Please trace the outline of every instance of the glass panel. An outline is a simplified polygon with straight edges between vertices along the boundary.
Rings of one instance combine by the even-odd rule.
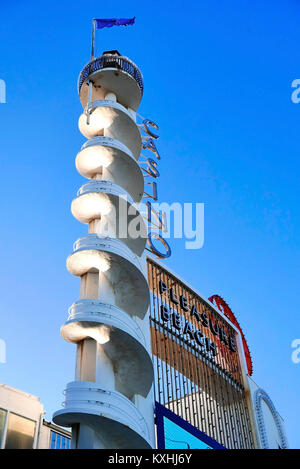
[[[5,423],[6,413],[8,412],[4,411],[6,410],[0,409],[0,445],[1,447],[2,437]]]
[[[55,441],[56,433],[52,431],[51,432],[51,440],[50,449],[55,449]]]
[[[168,449],[211,449],[213,448],[189,432],[165,417],[163,417],[165,437],[165,448]]]
[[[56,432],[52,431],[51,432],[51,438],[50,445],[50,449],[70,449],[70,438],[64,436]]]
[[[29,449],[33,448],[33,444],[35,427],[35,422],[23,417],[10,413],[9,415],[7,433],[5,448],[8,449]]]

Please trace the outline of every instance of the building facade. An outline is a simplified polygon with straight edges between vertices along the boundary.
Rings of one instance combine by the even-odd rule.
[[[283,421],[268,395],[257,386],[251,378],[252,370],[252,362],[248,346],[243,333],[235,317],[225,302],[222,309],[218,296],[212,297],[213,303],[204,297],[155,260],[147,258],[148,278],[151,294],[150,320],[151,340],[155,378],[154,383],[156,406],[157,438],[158,448],[206,448],[251,449],[259,448],[286,449],[288,445]]]
[[[235,449],[240,448],[250,449],[255,447],[255,439],[252,429],[245,383],[245,372],[239,334],[232,324],[209,302],[155,261],[148,259],[148,276],[151,293],[151,304],[150,323],[155,374],[155,400],[167,408],[187,422],[227,448]]]
[[[43,405],[38,397],[4,384],[0,384],[0,449],[70,449],[71,433],[65,429],[44,420],[45,411]]]

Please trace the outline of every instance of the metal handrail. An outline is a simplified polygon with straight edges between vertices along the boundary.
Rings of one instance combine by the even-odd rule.
[[[115,68],[120,69],[126,72],[134,78],[138,84],[142,95],[144,87],[142,74],[137,66],[129,59],[127,57],[114,55],[104,55],[95,59],[86,65],[82,71],[79,76],[78,83],[78,91],[79,93],[83,84],[88,78],[91,74],[99,70],[107,68]]]

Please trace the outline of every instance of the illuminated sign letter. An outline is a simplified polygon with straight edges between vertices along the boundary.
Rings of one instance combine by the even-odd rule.
[[[223,341],[227,346],[228,344],[228,342],[226,334],[223,328],[219,328],[219,332],[220,340]]]
[[[213,334],[215,335],[219,334],[219,327],[217,323],[218,322],[213,323],[212,319],[210,319],[209,322],[210,328]]]
[[[148,174],[148,178],[150,176],[156,178],[157,178],[161,175],[160,174],[157,168],[157,161],[153,160],[152,158],[148,158],[146,161],[148,166],[147,169],[142,168],[144,172]]]
[[[159,282],[159,288],[160,294],[161,294],[168,289],[167,285],[161,280]]]
[[[149,200],[147,203],[147,219],[150,224],[156,227],[156,228],[165,232],[167,232],[166,214],[156,210],[155,209]],[[156,222],[152,221],[153,220],[152,216],[155,218]]]
[[[148,235],[147,243],[151,251],[152,252],[159,258],[167,258],[171,256],[171,249],[169,245],[166,240],[156,233],[150,232]],[[158,241],[164,246],[166,252],[162,252],[158,250],[155,246],[153,242],[154,239]]]
[[[157,131],[159,128],[157,124],[156,124],[152,121],[148,119],[144,119],[142,123],[143,126],[146,133],[152,137],[156,139],[160,137],[156,134],[150,129],[149,130],[149,126],[155,128]]]
[[[179,314],[175,312],[173,314],[173,325],[176,329],[180,330],[182,325],[182,319],[180,315],[181,314]]]
[[[148,138],[143,144],[143,148],[145,149],[148,149],[154,153],[159,160],[161,159],[160,155],[155,144],[153,139],[152,138]]]
[[[195,339],[199,346],[200,345],[202,348],[205,344],[205,337],[203,333],[201,331],[197,330],[196,330],[194,334]]]
[[[205,311],[204,311],[201,316],[202,323],[204,327],[208,327],[209,324],[208,317]]]
[[[160,308],[161,312],[161,316],[164,321],[169,321],[170,317],[170,314],[167,306],[162,304]]]
[[[213,352],[211,353],[215,356],[217,352],[216,345],[213,341],[212,343],[209,338],[206,338],[206,346],[207,352]]]
[[[231,351],[236,352],[236,344],[234,339],[231,335],[229,338],[229,347]]]
[[[151,198],[155,200],[156,202],[158,198],[157,191],[157,186],[156,182],[152,182],[150,183],[146,183],[146,185],[151,185],[152,187],[152,194],[150,195],[149,193],[145,192],[143,193],[147,196],[144,198]]]
[[[194,304],[191,309],[191,316],[195,316],[199,322],[201,319],[200,313],[197,310],[196,306]]]
[[[174,291],[172,287],[170,290],[170,299],[174,304],[178,304],[178,300],[176,294],[175,295]]]
[[[183,333],[186,334],[188,334],[193,341],[194,338],[194,334],[192,329],[192,325],[187,321],[185,325]]]
[[[180,304],[181,306],[184,311],[188,311],[189,307],[188,309],[188,303],[186,297],[182,295],[180,295]]]

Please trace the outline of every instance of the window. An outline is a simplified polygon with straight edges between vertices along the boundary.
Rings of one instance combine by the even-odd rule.
[[[51,438],[50,449],[70,449],[70,438],[64,436],[56,432],[52,431],[51,432]]]
[[[61,448],[61,435],[59,434],[57,434],[56,439],[56,448],[59,449]]]
[[[5,449],[32,449],[33,447],[34,436],[35,428],[35,422],[26,418],[17,415],[12,413],[9,413],[7,432],[6,439]]]
[[[5,410],[1,409],[0,410],[0,448],[1,446],[1,445],[3,433],[5,422],[7,412]]]
[[[56,433],[52,431],[51,434],[51,440],[50,449],[55,449]]]

